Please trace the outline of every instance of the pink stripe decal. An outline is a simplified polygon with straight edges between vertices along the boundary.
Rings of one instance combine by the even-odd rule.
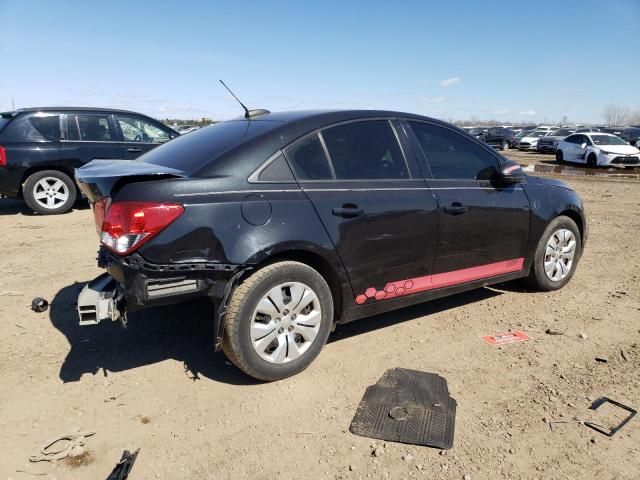
[[[481,279],[488,278],[508,273],[516,272],[522,270],[524,262],[524,258],[518,258],[454,271],[409,279],[396,281],[386,284],[383,290],[378,290],[372,287],[368,288],[364,293],[357,296],[355,302],[360,305],[365,303],[368,299],[383,300],[434,289],[446,287]]]

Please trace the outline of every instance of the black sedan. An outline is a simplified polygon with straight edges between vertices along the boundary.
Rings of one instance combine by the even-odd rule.
[[[524,278],[535,288],[548,291],[562,288],[574,274],[588,234],[580,196],[563,182],[524,175],[519,165],[503,157],[486,144],[444,122],[412,114],[382,111],[266,113],[216,124],[172,141],[133,161],[95,161],[76,171],[77,183],[92,203],[101,244],[98,264],[108,271],[87,285],[77,301],[81,325],[126,318],[125,312],[205,295],[214,301],[214,348],[222,348],[232,362],[253,377],[271,381],[301,372],[318,355],[332,329],[338,324],[490,284]]]

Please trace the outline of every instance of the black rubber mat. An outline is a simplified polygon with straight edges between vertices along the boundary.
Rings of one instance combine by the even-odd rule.
[[[366,437],[411,444],[424,445],[444,449],[451,448],[453,444],[456,407],[456,401],[449,396],[446,380],[437,374],[397,368],[386,371],[376,384],[368,387],[351,424],[350,431],[355,434]]]

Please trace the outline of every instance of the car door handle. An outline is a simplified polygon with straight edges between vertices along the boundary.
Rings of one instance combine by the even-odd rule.
[[[333,215],[338,216],[346,218],[352,218],[361,215],[365,211],[354,204],[343,204],[342,207],[333,208],[332,211]]]
[[[449,206],[445,206],[444,209],[445,212],[452,215],[458,215],[466,213],[468,211],[468,207],[464,206],[460,203],[458,202],[454,202]]]
[[[135,147],[131,147],[126,149],[128,150],[126,151],[134,153],[140,152],[143,151],[139,148]]]

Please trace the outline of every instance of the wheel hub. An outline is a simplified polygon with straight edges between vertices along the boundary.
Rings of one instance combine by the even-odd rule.
[[[320,304],[316,293],[308,286],[299,282],[287,282],[273,288],[265,294],[259,302],[253,313],[250,333],[252,346],[258,355],[264,360],[270,363],[285,363],[294,360],[304,354],[314,342],[319,331],[321,320]]]
[[[552,234],[549,239],[546,246],[544,261],[544,267],[547,277],[554,282],[562,280],[570,274],[575,254],[576,244],[576,237],[569,229],[559,229]]]

